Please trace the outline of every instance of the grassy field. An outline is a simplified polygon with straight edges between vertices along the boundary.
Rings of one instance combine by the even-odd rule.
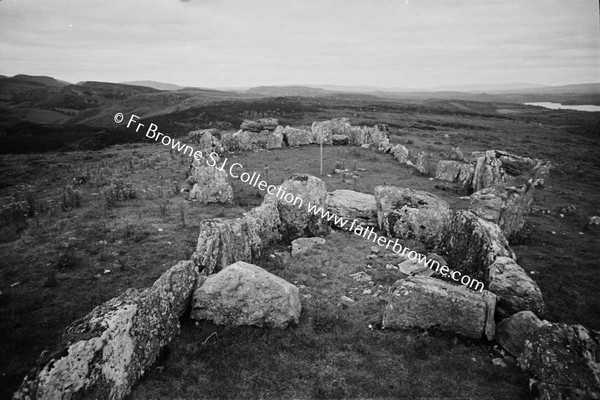
[[[53,345],[68,324],[129,287],[145,288],[179,260],[188,259],[194,249],[201,220],[217,216],[231,219],[263,201],[261,191],[233,180],[235,206],[203,205],[184,201],[178,191],[187,174],[189,160],[158,144],[133,143],[113,146],[101,150],[52,153],[8,154],[0,156],[0,195],[6,208],[0,236],[0,360],[0,398],[8,398],[44,348]],[[267,250],[258,265],[302,287],[303,311],[299,326],[283,331],[249,328],[226,328],[184,320],[183,334],[177,338],[131,396],[136,399],[154,398],[425,397],[511,398],[525,395],[526,378],[510,361],[507,368],[495,367],[490,360],[498,355],[492,346],[433,331],[387,332],[376,328],[387,288],[398,276],[384,269],[392,254],[369,259],[371,242],[335,231],[325,246],[301,259],[291,259],[285,244]],[[600,214],[599,113],[549,111],[516,105],[466,102],[370,103],[349,104],[342,101],[311,100],[306,108],[288,112],[282,121],[296,126],[337,116],[349,116],[353,124],[389,123],[392,128],[392,142],[406,144],[415,154],[422,149],[436,155],[458,144],[464,152],[495,148],[554,162],[547,187],[537,192],[525,230],[511,241],[520,263],[540,285],[548,308],[543,318],[600,329],[600,303],[595,294],[600,286],[600,236],[582,229],[587,217]],[[467,202],[449,187],[398,164],[392,157],[357,148],[327,146],[324,150],[324,181],[329,191],[342,188],[371,193],[376,185],[387,184],[426,190],[446,199],[454,209],[466,207]],[[248,170],[260,172],[271,183],[278,184],[294,171],[319,175],[318,146],[228,155]],[[338,164],[358,172],[358,180],[326,175]],[[374,286],[359,284],[348,275],[361,270],[373,277]],[[354,298],[355,304],[341,304],[341,294]],[[561,217],[561,209],[571,204],[576,210]],[[79,195],[66,188],[71,184]]]

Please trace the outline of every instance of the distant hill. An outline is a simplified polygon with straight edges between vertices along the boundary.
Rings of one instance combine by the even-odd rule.
[[[246,91],[247,93],[264,95],[265,96],[278,96],[282,97],[289,96],[295,96],[312,97],[323,96],[328,95],[333,93],[323,89],[304,86],[260,86],[258,87],[251,88]]]
[[[121,82],[121,84],[148,87],[163,91],[174,91],[183,89],[184,87],[169,83],[160,82],[148,80],[139,80],[141,81]]]
[[[33,85],[38,85],[52,87],[60,87],[64,86],[68,83],[57,80],[51,77],[45,76],[32,76],[23,74],[19,74],[7,79],[10,81],[17,83],[27,83]]]
[[[451,85],[432,87],[419,90],[417,91],[432,92],[442,92],[446,91],[475,93],[492,92],[498,92],[500,91],[505,92],[517,90],[529,90],[533,89],[535,90],[546,87],[548,86],[528,83],[507,83],[503,84],[484,84],[462,85]]]
[[[593,94],[593,93],[600,94],[600,83],[586,83],[584,84],[576,84],[556,86],[549,86],[533,88],[526,88],[507,90],[496,91],[496,93],[506,93],[523,94],[527,93],[536,94],[557,94],[570,93]]]

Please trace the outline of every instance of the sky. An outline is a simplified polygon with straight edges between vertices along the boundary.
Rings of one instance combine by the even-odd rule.
[[[10,76],[17,74],[44,75],[71,82],[90,81],[118,82],[140,80],[152,80],[199,87],[247,87],[265,85],[324,84],[399,88],[429,88],[434,86],[523,82],[546,85],[600,82],[600,37],[598,0],[305,0],[301,1],[267,0],[0,0],[0,74]]]

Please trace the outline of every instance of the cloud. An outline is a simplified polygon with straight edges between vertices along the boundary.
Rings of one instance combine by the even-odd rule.
[[[0,3],[0,74],[25,73],[51,75],[70,81],[87,80],[125,81],[144,78],[200,86],[247,86],[261,84],[308,83],[355,84],[400,86],[428,86],[448,84],[521,81],[525,75],[540,83],[553,84],[600,80],[600,45],[598,37],[598,5],[596,1],[520,0],[485,1],[425,0],[407,2],[395,0],[307,0],[303,2],[223,0],[164,1],[158,0],[104,2],[101,7],[93,0],[48,0],[41,2],[30,0],[5,0]],[[549,72],[552,65],[559,69]]]

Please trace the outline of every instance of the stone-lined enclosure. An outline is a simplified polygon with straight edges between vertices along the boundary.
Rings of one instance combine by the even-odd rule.
[[[215,218],[202,222],[195,253],[190,261],[183,261],[168,270],[149,288],[143,291],[132,290],[96,308],[90,314],[69,326],[56,350],[44,354],[38,365],[24,380],[14,399],[77,398],[122,399],[156,359],[162,348],[180,331],[179,317],[191,310],[191,317],[210,319],[217,323],[246,324],[280,327],[297,322],[301,307],[296,287],[250,263],[258,258],[265,247],[283,240],[325,235],[331,227],[318,217],[267,194],[262,204],[236,219]],[[390,329],[414,326],[426,328],[434,326],[469,337],[494,339],[496,321],[523,312],[542,314],[544,305],[540,290],[518,264],[505,236],[518,230],[531,200],[533,188],[547,175],[548,166],[535,160],[519,187],[502,166],[520,158],[501,152],[486,152],[478,155],[468,185],[490,189],[491,193],[478,191],[472,195],[470,210],[452,211],[444,201],[429,193],[396,187],[376,187],[374,195],[341,190],[328,193],[321,179],[305,174],[294,174],[281,184],[287,191],[351,220],[355,218],[365,224],[377,224],[388,236],[421,240],[442,253],[452,268],[481,279],[486,289],[479,293],[433,277],[417,276],[400,279],[394,286],[383,316],[383,326]],[[192,136],[208,148],[224,150],[315,143],[323,139],[324,143],[350,143],[392,154],[396,159],[424,171],[430,156],[419,154],[416,164],[410,161],[408,149],[401,145],[390,145],[385,126],[356,128],[343,119],[314,123],[310,132],[277,125],[273,119],[243,123],[241,131],[229,135],[206,131]],[[553,390],[560,390],[564,386],[553,386],[543,375],[548,367],[539,347],[525,343],[522,348],[532,349],[521,364]],[[594,390],[594,378],[589,379],[585,390]],[[470,168],[464,161],[457,176]],[[421,227],[421,219],[430,221],[432,225]],[[588,362],[582,368],[592,368],[594,363]],[[585,332],[573,340],[584,340]],[[238,280],[248,285],[230,284]],[[198,166],[192,165],[192,176]]]

